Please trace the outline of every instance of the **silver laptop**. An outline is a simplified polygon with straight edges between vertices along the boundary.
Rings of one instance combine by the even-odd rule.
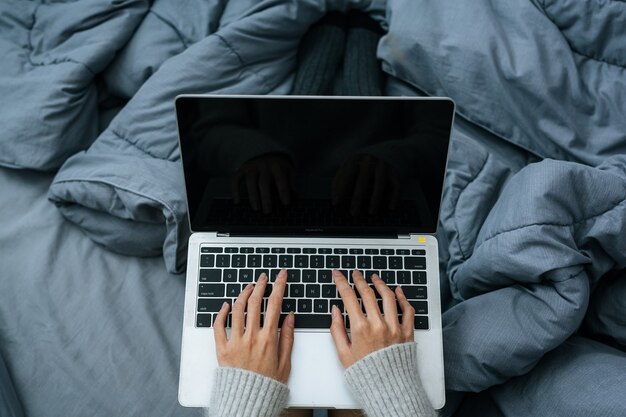
[[[297,313],[288,406],[306,408],[359,408],[343,381],[343,372],[329,331],[331,305],[343,306],[331,278],[332,269],[340,269],[348,278],[357,267],[369,278],[374,271],[391,287],[401,286],[415,309],[415,339],[418,343],[418,375],[434,408],[444,407],[445,399],[438,251],[436,231],[455,104],[448,98],[188,95],[175,100],[191,232],[189,240],[179,390],[179,401],[183,406],[204,407],[209,406],[216,360],[212,323],[223,302],[233,303],[241,289],[267,271],[271,284],[281,267],[290,271],[282,311]]]

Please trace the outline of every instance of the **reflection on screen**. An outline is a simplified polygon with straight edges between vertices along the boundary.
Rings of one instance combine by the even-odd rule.
[[[433,233],[436,228],[454,106],[450,100],[325,98],[267,97],[224,97],[182,97],[177,100],[177,112],[191,227],[193,231],[215,231],[232,233],[366,235],[409,233]]]

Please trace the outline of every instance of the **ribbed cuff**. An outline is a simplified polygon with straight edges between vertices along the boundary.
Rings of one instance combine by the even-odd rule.
[[[356,396],[368,417],[429,417],[437,415],[426,395],[419,378],[417,366],[417,344],[413,342],[393,345],[370,354],[357,362],[345,371],[345,377],[348,385]]]
[[[212,417],[277,417],[287,404],[289,392],[287,385],[265,376],[249,371],[236,368],[220,367],[216,371],[211,403],[207,414]]]

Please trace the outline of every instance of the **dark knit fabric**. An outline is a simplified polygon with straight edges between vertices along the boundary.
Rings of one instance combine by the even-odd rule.
[[[363,12],[351,11],[347,15],[337,12],[329,13],[309,29],[301,41],[298,53],[298,60],[295,79],[291,94],[298,95],[334,95],[377,96],[381,95],[384,76],[376,56],[376,51],[382,32],[378,24]]]

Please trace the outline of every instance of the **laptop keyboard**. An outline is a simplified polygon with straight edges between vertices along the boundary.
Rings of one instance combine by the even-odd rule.
[[[393,249],[318,247],[228,247],[202,246],[200,250],[200,262],[196,319],[196,327],[211,327],[223,303],[233,303],[241,291],[248,283],[255,282],[264,271],[269,279],[265,294],[262,313],[264,313],[273,283],[282,267],[288,270],[287,284],[282,305],[281,323],[290,311],[296,313],[295,328],[329,328],[331,323],[331,309],[333,304],[337,305],[347,318],[342,301],[332,280],[332,269],[339,269],[353,286],[351,271],[359,267],[372,289],[371,276],[375,272],[392,290],[400,285],[415,312],[414,329],[424,330],[429,328],[427,282],[425,249]],[[383,302],[375,290],[381,312]],[[230,327],[230,315],[226,326]],[[346,324],[349,329],[349,319]]]

